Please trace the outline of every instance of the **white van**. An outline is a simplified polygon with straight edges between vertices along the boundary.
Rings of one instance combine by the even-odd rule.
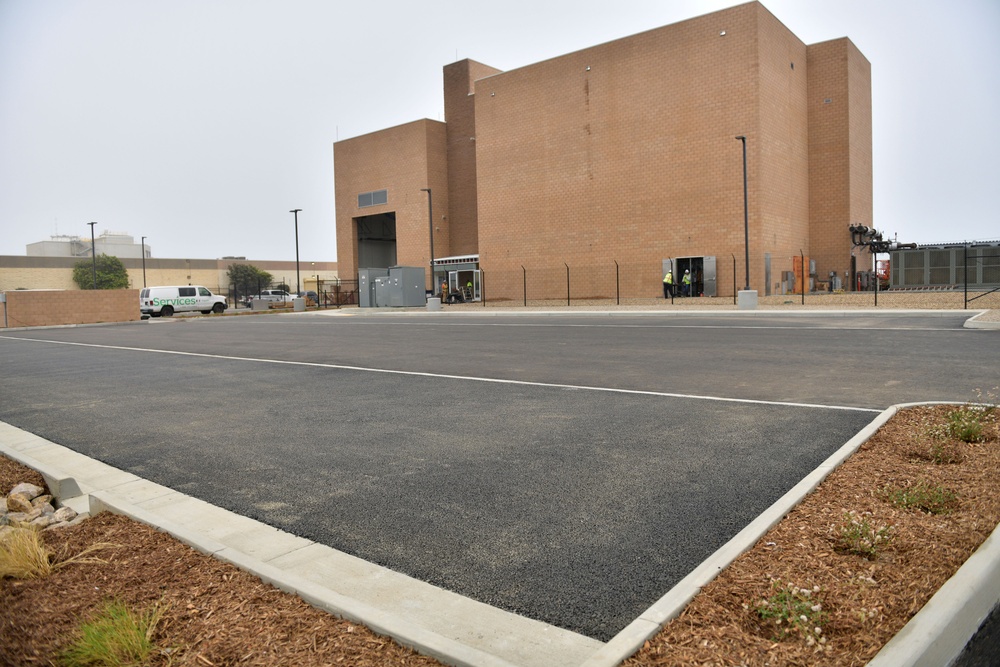
[[[140,310],[142,314],[155,317],[162,316],[171,316],[176,312],[200,311],[204,314],[224,312],[228,305],[226,298],[212,293],[204,286],[164,286],[143,288],[140,293]]]

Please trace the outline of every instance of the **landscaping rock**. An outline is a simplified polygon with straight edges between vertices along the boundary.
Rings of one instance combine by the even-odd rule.
[[[46,489],[30,483],[21,483],[16,485],[6,497],[0,497],[0,527],[18,523],[28,524],[40,529],[57,528],[78,523],[78,513],[70,507],[56,508],[53,504],[53,496],[46,493]]]
[[[26,497],[28,501],[30,501],[40,496],[45,492],[44,488],[28,483],[19,483],[13,488],[8,496],[12,494],[20,494]]]
[[[29,513],[33,508],[29,499],[24,494],[11,492],[7,497],[6,503],[9,514],[20,513]]]

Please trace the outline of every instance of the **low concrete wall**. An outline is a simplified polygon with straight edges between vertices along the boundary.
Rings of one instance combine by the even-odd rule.
[[[139,301],[139,289],[119,290],[79,290],[11,291],[5,292],[6,303],[0,304],[2,311],[0,326],[10,328],[40,326],[135,321],[140,320]]]

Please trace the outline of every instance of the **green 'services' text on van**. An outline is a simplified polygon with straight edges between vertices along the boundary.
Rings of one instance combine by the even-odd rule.
[[[140,293],[140,310],[143,315],[158,316],[170,316],[177,312],[199,311],[204,314],[224,312],[228,305],[226,297],[215,295],[204,286],[187,286],[167,286],[143,288]]]

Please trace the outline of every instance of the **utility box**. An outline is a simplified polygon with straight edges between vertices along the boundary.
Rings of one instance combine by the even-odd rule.
[[[394,266],[387,269],[367,269],[359,270],[359,306],[364,307],[422,307],[426,306],[425,273],[424,268]]]
[[[387,277],[389,274],[389,269],[385,268],[363,268],[358,270],[358,299],[359,307],[376,307],[376,278],[381,277]]]
[[[426,305],[425,270],[421,267],[409,267],[397,266],[389,268],[389,275],[392,285],[390,293],[390,305],[394,307],[422,307]]]
[[[374,282],[375,288],[375,293],[373,307],[389,307],[391,304],[390,294],[392,285],[392,279],[388,276],[380,276],[375,278]]]

